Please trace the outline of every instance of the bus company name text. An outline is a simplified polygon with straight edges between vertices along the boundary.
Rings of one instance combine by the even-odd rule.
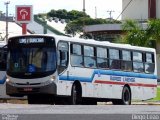
[[[35,38],[29,39],[21,38],[23,39],[19,39],[19,43],[22,44],[36,43],[44,43],[44,38]]]
[[[135,82],[135,78],[133,77],[128,77],[114,76],[110,76],[110,80],[114,81],[125,82]]]

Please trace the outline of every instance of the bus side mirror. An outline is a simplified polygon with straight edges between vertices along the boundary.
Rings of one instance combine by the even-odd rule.
[[[65,52],[64,51],[60,51],[60,60],[65,60]]]

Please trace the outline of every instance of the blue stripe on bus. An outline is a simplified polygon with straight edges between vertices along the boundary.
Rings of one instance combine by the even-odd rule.
[[[6,76],[4,76],[3,79],[0,80],[0,84],[4,84],[6,80]]]
[[[59,79],[62,80],[72,81],[76,80],[80,80],[82,82],[92,82],[95,75],[107,75],[122,76],[129,77],[142,78],[146,78],[156,80],[157,78],[157,76],[152,74],[137,73],[131,72],[116,71],[110,70],[94,70],[93,75],[92,73],[91,77],[85,77],[71,76],[59,76]]]

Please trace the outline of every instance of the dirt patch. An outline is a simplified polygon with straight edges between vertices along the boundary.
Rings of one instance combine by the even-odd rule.
[[[26,100],[13,99],[8,99],[10,100],[6,99],[2,99],[1,101],[0,99],[0,103],[6,103],[19,104],[28,104],[28,101]]]

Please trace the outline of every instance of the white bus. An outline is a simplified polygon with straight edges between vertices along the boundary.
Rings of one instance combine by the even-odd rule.
[[[6,94],[6,75],[7,61],[7,46],[6,41],[0,41],[0,100],[4,100],[17,99],[23,99],[23,100],[27,98],[25,97],[13,97]]]
[[[6,90],[8,95],[14,96],[27,95],[29,104],[43,103],[56,104],[95,104],[99,101],[112,101],[113,104],[130,105],[132,100],[144,100],[154,98],[156,95],[157,83],[157,79],[156,56],[155,49],[128,45],[122,44],[118,44],[107,42],[103,42],[92,40],[83,39],[60,36],[44,35],[26,35],[22,36],[13,37],[8,40],[7,75],[7,79]]]
[[[6,42],[4,41],[0,41],[0,99],[6,99],[11,97],[7,95],[6,94],[6,84],[5,86],[6,80],[6,65],[7,53],[7,49]]]

